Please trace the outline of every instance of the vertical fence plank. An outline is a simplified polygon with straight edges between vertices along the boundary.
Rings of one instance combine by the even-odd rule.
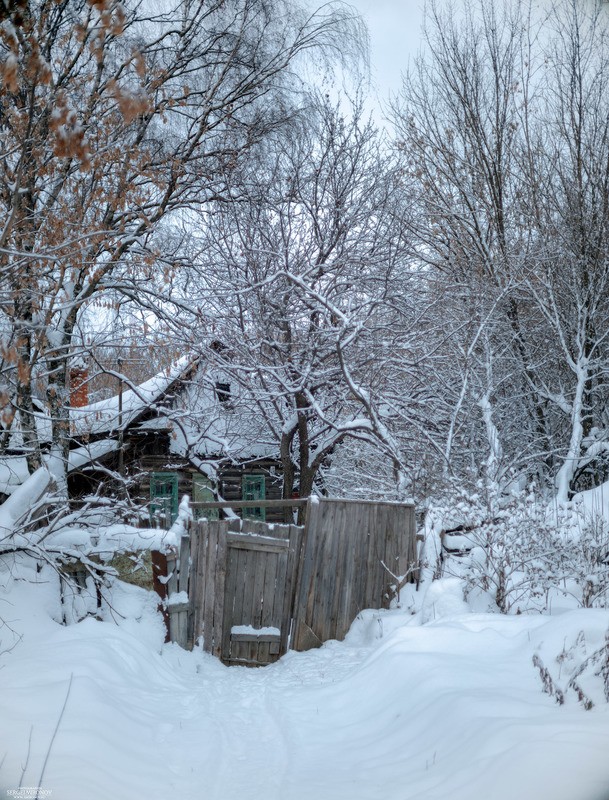
[[[320,521],[320,502],[308,502],[305,528],[303,534],[302,556],[297,581],[293,645],[295,650],[305,650],[317,644],[317,639],[309,625],[314,601],[315,581],[315,567],[319,541],[318,532]]]
[[[265,583],[265,573],[269,572],[269,576],[275,574],[277,555],[271,554],[266,555],[259,552],[252,552],[253,570],[250,621],[250,623],[254,628],[258,629],[262,627],[262,623]]]
[[[365,507],[359,509],[358,517],[356,521],[347,506],[346,510],[349,527],[352,531],[351,538],[351,549],[352,555],[345,572],[344,582],[348,584],[348,589],[345,593],[345,610],[353,621],[364,607],[363,598],[365,594],[368,553],[370,539],[374,526],[374,520],[369,508]],[[338,632],[338,638],[341,638],[342,630]]]
[[[203,637],[203,648],[207,653],[209,644],[204,637],[205,590],[205,578],[207,567],[209,536],[209,528],[207,520],[198,520],[196,532],[197,538],[197,553],[196,576],[194,598],[195,609],[193,637],[195,642],[201,637]]]
[[[281,621],[280,634],[281,638],[279,655],[285,654],[290,646],[290,636],[292,625],[296,623],[296,611],[295,607],[299,566],[302,561],[302,545],[304,531],[302,527],[295,525],[289,525],[289,549],[286,561],[286,576],[283,597],[283,604],[280,615]]]
[[[194,647],[195,643],[194,627],[195,623],[195,598],[197,595],[197,572],[198,552],[199,538],[197,524],[192,522],[189,529],[190,537],[189,571],[188,592],[189,600],[187,646],[190,648]]]
[[[376,559],[374,551],[374,545],[375,535],[382,523],[378,508],[370,508],[367,515],[368,519],[366,524],[367,536],[364,549],[365,555],[365,560],[363,565],[362,584],[361,595],[358,597],[360,608],[369,608],[372,604],[373,589],[375,582],[375,578],[374,573],[376,565]]]
[[[173,593],[177,592],[178,578],[178,554],[174,551],[167,554],[166,561],[167,578],[166,583],[167,597]]]
[[[189,637],[189,601],[176,603],[176,593],[188,590],[190,540],[188,536],[184,534],[181,538],[178,550],[167,557],[167,598],[171,601],[167,608],[169,623],[169,640],[187,648]]]
[[[224,633],[223,629],[224,619],[225,589],[228,555],[227,539],[228,525],[225,521],[216,521],[217,537],[215,571],[213,581],[213,619],[212,628],[213,654],[220,658],[222,654],[223,641]]]
[[[257,574],[257,568],[261,562],[256,552],[252,550],[246,550],[247,559],[246,576],[244,584],[244,599],[242,611],[242,624],[255,627],[254,621],[256,616],[257,600],[255,596],[255,590]],[[258,642],[252,640],[245,647],[246,651],[245,658],[247,662],[255,662],[257,658],[257,654]],[[261,523],[254,523],[256,527]]]
[[[180,542],[179,561],[179,571],[177,592],[188,591],[188,587],[190,570],[190,549],[191,537],[188,535],[182,535]]]
[[[311,627],[320,641],[327,641],[331,636],[331,607],[334,589],[341,581],[341,576],[337,574],[337,550],[341,539],[340,520],[340,503],[334,503],[330,506],[321,503],[322,518],[332,531],[332,536],[324,535],[325,524],[321,526],[319,533],[320,546],[318,560],[316,567],[316,581],[318,589],[314,598]]]
[[[344,616],[352,620],[353,622],[360,610],[353,599],[357,597],[356,588],[356,582],[359,578],[362,560],[361,556],[362,536],[353,530],[347,539],[349,539],[345,557],[343,579],[342,598],[344,610]]]
[[[207,530],[207,554],[203,579],[204,583],[202,588],[204,597],[203,606],[203,632],[206,652],[213,652],[213,619],[215,592],[214,579],[216,568],[218,537],[218,522],[210,520],[205,523]]]
[[[237,589],[237,583],[239,575],[238,566],[238,558],[241,552],[229,546],[227,548],[227,569],[225,581],[225,593],[223,615],[223,627],[221,649],[221,659],[227,663],[232,656],[231,641],[231,630],[233,622],[235,618],[235,601]]]
[[[329,638],[338,638],[343,630],[352,623],[351,610],[346,594],[347,582],[348,564],[353,562],[357,545],[357,530],[354,530],[348,517],[346,502],[337,503],[335,522],[337,534],[335,548],[335,571],[336,579],[334,580],[327,613],[329,625],[324,634]]]

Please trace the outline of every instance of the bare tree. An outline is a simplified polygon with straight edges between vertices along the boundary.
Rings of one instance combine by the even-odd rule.
[[[606,438],[604,414],[606,361],[607,89],[607,23],[602,9],[590,10],[576,0],[555,8],[542,21],[521,3],[499,4],[484,0],[468,6],[461,21],[432,3],[428,17],[427,54],[407,81],[395,112],[404,167],[418,188],[422,215],[413,219],[413,235],[418,243],[418,259],[429,266],[428,280],[444,297],[453,334],[434,336],[442,353],[451,348],[457,357],[440,379],[453,390],[442,394],[442,404],[452,395],[444,425],[446,463],[456,467],[455,447],[476,452],[473,472],[504,483],[511,480],[511,470],[549,483],[556,480],[559,499],[566,500],[589,445],[596,454]],[[473,441],[462,424],[460,442],[455,433],[467,417],[479,421]]]
[[[608,476],[607,457],[599,458],[609,449],[606,411],[609,322],[609,20],[603,8],[591,9],[573,1],[560,9],[554,21],[555,32],[546,48],[543,74],[549,88],[536,116],[535,157],[529,156],[527,179],[538,190],[530,200],[530,215],[535,243],[535,260],[526,277],[526,286],[555,346],[555,373],[543,377],[551,398],[562,412],[562,435],[559,454],[561,461],[556,477],[557,498],[565,502],[582,470],[595,465],[601,471],[591,480],[598,482]]]
[[[202,220],[200,267],[210,305],[211,338],[221,342],[206,353],[251,399],[253,409],[263,417],[283,462],[284,496],[290,497],[297,485],[302,496],[308,495],[339,444],[349,437],[376,445],[388,461],[402,492],[406,492],[403,459],[382,411],[381,399],[386,377],[374,356],[378,354],[379,331],[385,327],[398,276],[404,242],[399,199],[399,175],[371,125],[363,121],[358,106],[352,116],[344,116],[325,99],[317,100],[290,132],[274,140],[243,173],[233,202],[220,204]]]
[[[69,441],[67,374],[77,322],[95,303],[112,302],[112,291],[153,285],[158,292],[158,255],[151,239],[162,221],[191,205],[204,203],[220,190],[219,180],[249,146],[275,126],[286,110],[290,70],[311,50],[333,55],[357,40],[357,23],[347,10],[329,5],[311,14],[287,0],[215,0],[210,3],[184,0],[144,3],[30,0],[8,11],[0,30],[1,93],[0,98],[0,190],[4,222],[0,235],[0,250],[3,372],[6,377],[5,408],[18,410],[30,471],[42,462],[33,404],[36,380],[44,384],[58,474],[64,469]]]

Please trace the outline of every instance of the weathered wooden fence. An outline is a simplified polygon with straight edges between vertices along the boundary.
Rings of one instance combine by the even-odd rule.
[[[388,608],[401,581],[415,582],[418,559],[414,506],[406,504],[324,499],[308,507],[303,557],[300,566],[292,646],[295,650],[305,650],[331,639],[343,639],[358,613],[365,608]]]
[[[361,609],[388,607],[400,581],[416,579],[417,548],[413,505],[393,503],[375,503],[324,499],[308,503],[305,528],[294,525],[272,525],[246,520],[200,520],[192,525],[190,536],[183,536],[178,553],[168,559],[168,602],[170,638],[185,647],[197,642],[227,664],[264,665],[276,660],[289,649],[306,650],[332,638],[342,639]]]

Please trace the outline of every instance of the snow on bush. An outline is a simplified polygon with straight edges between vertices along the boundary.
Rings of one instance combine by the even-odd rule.
[[[461,578],[464,598],[476,608],[511,613],[544,612],[572,607],[605,608],[609,607],[609,506],[592,502],[588,491],[564,506],[549,508],[532,492],[504,498],[463,495],[435,507],[427,514],[434,521],[426,524],[425,570],[435,578],[445,576]],[[605,487],[598,487],[597,494],[607,491]]]

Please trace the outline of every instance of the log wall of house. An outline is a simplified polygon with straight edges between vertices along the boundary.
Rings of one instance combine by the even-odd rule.
[[[169,453],[169,434],[162,430],[130,437],[129,448],[125,454],[126,472],[133,476],[139,475],[138,489],[132,496],[137,497],[142,503],[147,503],[150,497],[150,477],[153,472],[170,472],[178,475],[178,494],[180,498],[187,494],[192,498],[194,477],[203,474],[185,458]],[[278,462],[273,459],[265,458],[239,464],[220,464],[217,469],[218,477],[217,491],[224,500],[242,500],[242,484],[244,475],[262,475],[265,479],[265,499],[280,499],[282,495],[282,478]],[[283,509],[268,509],[266,515],[267,522],[282,522],[284,515]]]
[[[283,486],[281,473],[276,461],[269,459],[261,459],[243,464],[229,464],[222,466],[219,470],[219,493],[224,501],[238,501],[243,499],[242,490],[243,475],[262,475],[265,479],[265,499],[281,499]],[[284,521],[284,509],[270,509],[266,509],[265,518],[267,522],[275,522],[280,523]]]
[[[203,474],[186,458],[170,453],[170,434],[168,430],[157,429],[149,431],[130,431],[125,435],[124,452],[124,475],[134,481],[129,491],[132,499],[146,506],[150,499],[150,483],[152,473],[164,472],[177,474],[178,478],[178,495],[180,499],[185,495],[193,496],[193,486],[194,478]],[[217,468],[218,481],[217,490],[220,497],[228,501],[242,500],[243,475],[260,475],[264,477],[265,499],[280,499],[282,495],[282,475],[279,461],[269,458],[263,458],[237,464],[221,462]],[[71,496],[77,499],[101,487],[103,494],[120,494],[119,481],[113,481],[107,473],[90,469],[73,473],[71,477]],[[119,458],[117,452],[112,452],[102,459],[104,467],[111,471],[119,472]],[[266,522],[284,522],[284,509],[265,509]]]

